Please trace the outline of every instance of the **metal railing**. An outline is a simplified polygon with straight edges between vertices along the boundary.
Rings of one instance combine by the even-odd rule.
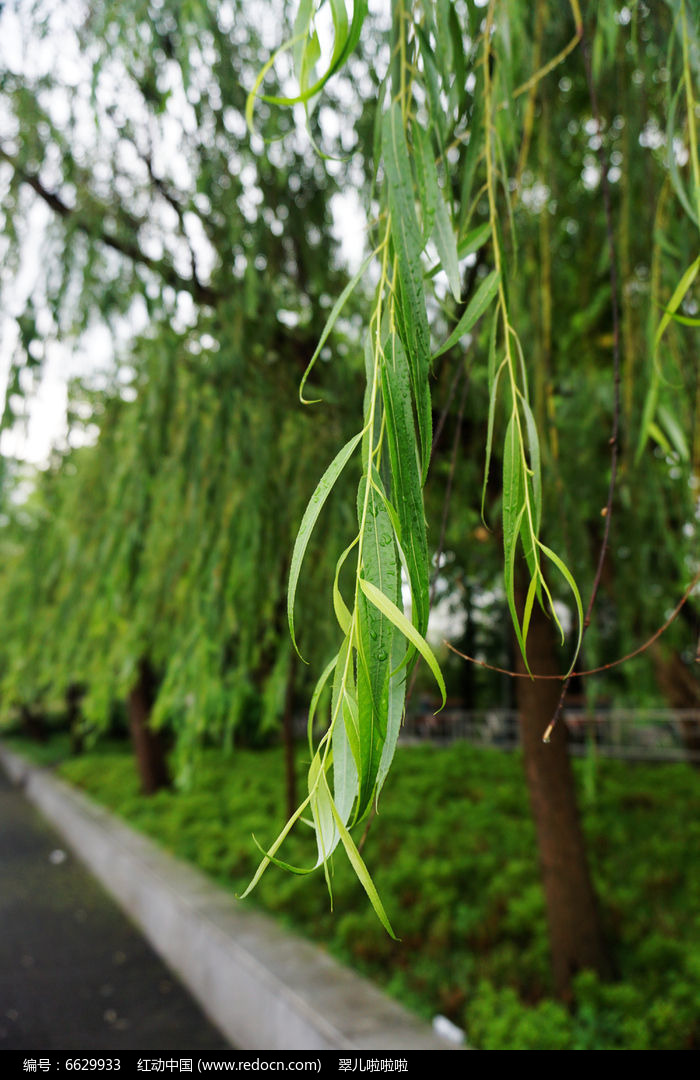
[[[570,709],[564,711],[563,720],[567,729],[570,753],[583,756],[593,746],[601,756],[655,762],[685,761],[700,765],[700,709],[677,710],[659,708],[621,709],[611,708],[594,710]],[[400,738],[403,743],[427,742],[441,744],[459,741],[511,750],[520,746],[520,731],[517,711],[504,709],[469,710],[448,708],[435,715],[428,711],[412,711],[408,713]]]

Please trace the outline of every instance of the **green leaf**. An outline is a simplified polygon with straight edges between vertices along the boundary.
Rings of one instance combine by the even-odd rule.
[[[496,407],[498,398],[498,384],[501,372],[506,364],[506,357],[502,361],[498,368],[495,368],[496,352],[496,338],[499,310],[495,310],[493,318],[489,346],[488,378],[489,384],[489,410],[488,415],[484,478],[482,486],[481,513],[482,521],[485,517],[485,501],[490,468]]]
[[[429,564],[422,489],[418,463],[415,430],[409,387],[408,361],[398,335],[392,334],[385,347],[381,372],[382,387],[391,470],[391,497],[400,525],[399,540],[405,555],[413,602],[413,619],[420,633],[425,634],[428,625],[429,605]]]
[[[337,653],[326,667],[319,678],[314,689],[310,702],[307,726],[307,739],[309,746],[311,757],[314,753],[312,740],[313,730],[313,723],[319,700],[331,674],[334,670],[339,657]]]
[[[397,256],[402,320],[405,337],[404,341],[409,363],[421,445],[422,477],[426,478],[430,459],[432,439],[432,417],[428,377],[430,361],[430,342],[420,259],[422,244],[415,211],[411,169],[400,107],[395,103],[385,114],[383,120],[383,151],[392,223],[392,236]]]
[[[521,397],[522,404],[528,435],[529,450],[534,510],[534,531],[539,534],[542,514],[542,496],[541,459],[539,439],[536,423],[530,406],[526,398]]]
[[[404,639],[396,633],[393,638],[391,663],[392,673],[390,678],[387,711],[387,729],[376,781],[376,791],[377,797],[382,788],[393,759],[404,714],[406,687],[406,671],[405,660],[407,652]]]
[[[375,606],[387,616],[423,657],[434,676],[440,690],[443,708],[446,702],[446,691],[443,676],[437,661],[429,645],[403,613],[379,590],[369,582],[360,578],[360,585],[362,590]]]
[[[300,654],[296,641],[294,626],[294,608],[296,589],[304,555],[312,532],[321,510],[343,469],[362,437],[362,431],[348,441],[335,457],[321,478],[306,508],[295,542],[291,562],[287,599],[287,608],[290,633],[295,650]]]
[[[440,188],[430,138],[417,123],[413,127],[415,143],[417,169],[421,182],[421,201],[424,205],[424,237],[426,241],[432,233],[440,260],[440,266],[446,273],[449,285],[455,299],[459,302],[461,295],[461,287],[456,239],[448,208]]]
[[[453,296],[458,303],[461,299],[461,283],[455,234],[447,205],[439,188],[435,219],[434,241]]]
[[[512,412],[505,436],[503,458],[503,494],[502,509],[504,560],[504,581],[507,601],[510,609],[517,638],[527,666],[524,641],[516,609],[514,584],[515,572],[515,555],[521,524],[525,512],[523,479],[522,451],[515,412]]]
[[[301,381],[299,389],[300,401],[305,404],[312,404],[317,403],[322,399],[305,399],[303,393],[306,382],[327,339],[332,330],[339,315],[348,299],[364,275],[376,253],[372,252],[364,261],[357,272],[343,290],[330,311],[315,350],[308,364]]]
[[[339,833],[350,862],[360,882],[365,890],[374,910],[382,924],[393,939],[398,940],[395,935],[380,899],[377,891],[364,862],[340,816],[331,797],[330,804],[331,810],[334,816]],[[321,782],[325,782],[324,777]]]
[[[457,325],[443,345],[434,354],[433,359],[438,358],[455,345],[475,324],[488,308],[498,291],[500,276],[498,270],[493,270],[483,281],[472,298]]]
[[[386,734],[389,683],[394,625],[360,594],[358,598],[355,641],[357,652],[357,692],[360,759],[358,763],[359,785],[357,816],[361,817],[371,803]],[[361,479],[358,496],[358,515],[362,532],[362,575],[396,604],[400,596],[400,579],[398,559],[392,525],[380,492],[381,483],[375,470],[372,483],[366,476]]]
[[[460,260],[480,249],[488,240],[491,234],[491,224],[488,222],[475,228],[465,235],[458,243],[458,256]]]
[[[308,102],[313,97],[320,92],[331,77],[345,62],[357,46],[368,7],[368,0],[354,0],[352,22],[348,25],[347,11],[344,0],[329,0],[334,30],[334,48],[327,70],[313,85],[300,88],[300,93],[292,97],[267,95],[260,95],[262,101],[279,106],[291,106]],[[282,46],[266,65],[261,76],[259,75],[251,95],[253,99],[253,105],[264,76],[281,52],[297,44],[297,38],[293,39]],[[308,47],[313,49],[312,40],[308,36],[308,29],[303,34],[308,40]]]
[[[414,145],[414,157],[422,215],[423,231],[423,239],[426,244],[433,232],[438,194],[437,175],[433,159],[432,148],[429,137],[418,124],[414,123],[413,127]],[[441,268],[438,264],[436,271]]]
[[[689,461],[690,455],[688,444],[684,434],[673,413],[665,405],[660,405],[658,409],[658,416],[670,439],[677,454],[682,461]]]
[[[337,561],[334,579],[333,590],[333,604],[337,620],[342,631],[345,636],[349,635],[351,628],[352,616],[344,601],[339,589],[339,577],[342,567],[350,553],[360,540],[358,535],[341,555]]]
[[[472,230],[458,243],[457,248],[458,261],[480,249],[489,239],[491,232],[491,227],[489,222]],[[430,278],[436,275],[442,268],[442,262],[437,262],[426,272],[425,276]]]
[[[266,850],[264,858],[259,865],[253,878],[245,890],[239,897],[239,899],[244,899],[252,892],[270,863],[274,861],[274,856],[295,823],[299,818],[310,801],[310,796],[307,796],[286,824],[271,847]]]
[[[661,339],[669,323],[684,298],[700,269],[700,256],[686,269],[672,295],[668,305],[656,331],[654,342],[654,351],[658,349]]]
[[[557,568],[565,579],[572,592],[577,609],[578,619],[578,635],[576,649],[570,666],[567,675],[571,674],[573,670],[579,655],[583,636],[584,616],[580,592],[572,575],[568,568],[557,554],[538,540],[538,546]]]

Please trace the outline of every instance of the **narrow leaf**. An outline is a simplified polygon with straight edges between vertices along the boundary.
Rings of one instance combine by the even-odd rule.
[[[362,437],[362,431],[348,441],[335,457],[321,478],[306,509],[295,542],[291,562],[287,600],[287,608],[290,633],[295,650],[300,655],[296,641],[294,627],[294,608],[296,589],[303,559],[309,539],[322,508],[343,469]]]
[[[360,586],[365,594],[379,610],[383,612],[415,647],[425,660],[434,676],[440,690],[443,708],[446,702],[446,691],[443,676],[435,656],[427,642],[406,617],[384,594],[369,582],[360,578]]]
[[[350,834],[342,821],[334,802],[331,797],[330,805],[344,846],[350,862],[360,882],[365,890],[375,912],[388,933],[394,940],[398,940],[395,935],[380,899],[378,893],[365,864]]]
[[[471,300],[457,325],[443,345],[434,354],[434,359],[442,355],[456,344],[475,324],[487,309],[496,295],[499,283],[499,272],[495,269],[484,280]]]
[[[565,579],[570,588],[573,595],[577,610],[578,618],[578,635],[576,649],[569,669],[567,675],[572,672],[577,661],[581,646],[583,634],[584,615],[580,593],[575,581],[571,573],[568,568],[557,554],[545,545],[538,541],[539,547],[557,568]]]
[[[364,275],[376,253],[372,252],[364,261],[355,275],[345,287],[336,301],[331,310],[325,324],[315,350],[308,364],[301,381],[299,389],[300,401],[305,404],[312,404],[317,403],[322,399],[304,399],[304,388],[308,378],[339,315],[348,299]]]

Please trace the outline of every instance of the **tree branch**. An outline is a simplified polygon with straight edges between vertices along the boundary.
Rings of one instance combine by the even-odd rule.
[[[54,213],[64,220],[74,219],[76,228],[137,264],[143,266],[161,278],[164,283],[179,291],[187,291],[196,302],[215,307],[222,298],[222,294],[199,280],[195,273],[192,278],[183,277],[168,260],[152,258],[145,253],[135,241],[111,234],[103,227],[95,226],[80,218],[77,208],[69,206],[57,193],[47,188],[37,173],[27,169],[12,155],[0,146],[0,159],[11,165],[19,179],[30,187]]]

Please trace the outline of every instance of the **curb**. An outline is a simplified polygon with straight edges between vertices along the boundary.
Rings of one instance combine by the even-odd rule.
[[[348,970],[313,945],[280,928],[272,919],[238,905],[231,896],[196,870],[169,855],[65,783],[1,746],[0,761],[9,777],[56,828],[77,855],[138,926],[151,945],[184,984],[211,1021],[235,1047],[245,1050],[433,1050],[457,1049],[364,978]]]

